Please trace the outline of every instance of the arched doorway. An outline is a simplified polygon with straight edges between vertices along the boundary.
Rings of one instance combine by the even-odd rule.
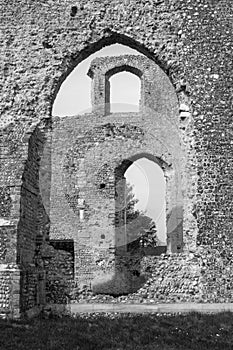
[[[166,221],[166,182],[163,170],[159,164],[159,160],[155,157],[150,155],[138,155],[123,161],[115,170],[115,184],[116,232],[116,242],[117,250],[122,252],[131,250],[137,247],[145,252],[148,247],[151,254],[156,255],[165,251],[167,242]],[[159,249],[157,247],[164,247]]]

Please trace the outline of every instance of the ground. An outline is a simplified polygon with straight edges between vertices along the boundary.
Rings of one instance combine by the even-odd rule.
[[[6,350],[102,350],[172,350],[204,350],[208,349],[215,350],[219,349],[224,350],[233,349],[233,317],[232,313],[223,313],[212,315],[204,315],[196,313],[192,313],[187,315],[172,315],[152,314],[148,315],[112,314],[83,314],[76,317],[64,316],[60,317],[55,315],[46,316],[46,315],[26,321],[14,321],[0,320],[0,350]]]

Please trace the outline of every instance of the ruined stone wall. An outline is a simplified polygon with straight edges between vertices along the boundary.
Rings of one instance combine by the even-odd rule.
[[[13,317],[19,316],[20,294],[20,272],[17,264],[17,225],[19,217],[20,199],[20,175],[23,165],[21,162],[24,154],[22,143],[21,141],[24,133],[22,125],[15,125],[13,117],[3,120],[1,118],[0,145],[0,182],[1,186],[0,193],[0,309],[1,316],[4,317],[8,316]]]
[[[146,86],[149,79],[156,82],[156,89],[151,88],[147,93],[156,94],[157,100],[162,95],[170,95],[169,100],[164,99],[159,110],[148,109],[143,106],[140,113],[130,113],[114,114],[102,116],[99,112],[88,115],[66,118],[54,118],[53,126],[51,170],[50,222],[50,238],[73,239],[75,243],[75,271],[77,282],[88,284],[104,283],[113,278],[115,272],[113,263],[115,250],[122,245],[123,227],[116,227],[115,222],[116,202],[115,203],[116,179],[115,169],[120,166],[122,162],[148,156],[158,160],[163,167],[167,177],[167,215],[170,220],[167,224],[172,226],[172,216],[174,221],[182,218],[183,213],[181,193],[182,189],[181,176],[186,159],[185,154],[180,144],[180,140],[176,125],[179,114],[178,102],[175,94],[170,87],[170,83],[164,75],[148,60],[138,58],[139,63],[142,62],[149,67],[145,73],[146,77],[144,81]],[[168,244],[173,251],[177,251],[177,244],[182,245],[182,232],[176,232],[176,223],[173,228],[168,227]],[[138,59],[134,56],[120,58],[130,64]],[[94,93],[102,95],[106,87],[101,83],[102,89],[96,89],[94,84]],[[101,268],[101,262],[109,265],[108,273]],[[153,77],[153,67],[160,79]],[[80,219],[80,211],[84,210],[84,219]],[[98,77],[102,78],[102,72],[98,72]],[[80,202],[84,202],[83,209],[81,207]],[[142,94],[144,100],[145,90]],[[112,63],[114,67],[114,58]]]
[[[126,295],[117,296],[105,294],[106,295],[98,294],[98,290],[94,293],[89,287],[85,290],[77,290],[76,294],[72,296],[73,301],[81,303],[101,303],[105,302],[112,303],[143,303],[147,304],[160,303],[199,302],[197,303],[215,303],[222,302],[231,303],[233,299],[232,292],[232,261],[227,263],[222,257],[218,250],[209,249],[201,247],[194,253],[184,254],[163,254],[159,256],[145,256],[135,260],[128,260],[131,269],[136,269],[137,273],[134,277],[133,281],[137,287],[137,290]]]
[[[39,274],[43,269],[37,265],[35,256],[36,254],[36,240],[39,233],[43,231],[44,223],[41,217],[45,217],[39,193],[39,174],[40,154],[43,148],[44,138],[41,131],[35,128],[35,124],[29,123],[26,119],[16,121],[13,127],[12,119],[8,119],[9,124],[4,124],[1,130],[1,170],[1,183],[6,186],[1,186],[1,206],[0,221],[1,241],[0,245],[1,255],[0,263],[1,289],[1,296],[2,306],[5,310],[6,315],[18,317],[20,313],[36,306],[42,298],[38,297],[40,281],[38,284]]]
[[[22,180],[20,206],[20,219],[18,224],[17,245],[17,262],[21,270],[21,286],[20,301],[21,311],[29,310],[38,305],[42,296],[39,296],[40,291],[39,290],[40,286],[43,282],[43,267],[42,262],[39,262],[37,256],[39,247],[38,246],[39,240],[43,241],[43,236],[40,235],[39,223],[43,228],[43,222],[39,221],[39,217],[42,215],[41,210],[39,188],[39,172],[40,158],[43,150],[44,138],[45,137],[41,131],[37,127],[29,137],[27,159],[24,165],[24,170],[22,176]]]
[[[53,100],[61,84],[72,68],[92,53],[106,45],[118,42],[137,49],[159,63],[171,80],[176,91],[189,95],[193,117],[191,124],[181,126],[183,137],[190,150],[195,149],[196,161],[191,151],[189,157],[198,167],[198,180],[190,167],[186,168],[190,175],[188,182],[198,196],[194,210],[187,202],[184,206],[197,218],[198,234],[197,243],[217,250],[224,258],[225,267],[232,260],[232,151],[232,123],[231,112],[232,78],[229,73],[232,69],[232,37],[231,33],[232,11],[232,0],[207,0],[191,1],[187,0],[147,1],[78,1],[65,1],[41,2],[24,0],[11,2],[2,0],[0,4],[1,10],[1,34],[0,38],[1,54],[1,83],[0,115],[1,127],[1,185],[5,200],[1,200],[1,225],[5,226],[8,221],[16,227],[20,216],[20,188],[27,148],[28,138],[22,140],[31,127],[31,121],[37,122],[39,119],[50,116]],[[10,191],[12,207],[8,198],[7,191]],[[15,252],[12,260],[16,260]],[[188,226],[183,229],[188,231]]]
[[[74,281],[74,257],[72,252],[61,249],[54,248],[51,244],[45,244],[42,249],[42,253],[46,275],[46,301],[49,303],[58,303],[65,304],[69,302],[73,291],[75,286]],[[60,244],[60,245],[62,249],[62,244]]]

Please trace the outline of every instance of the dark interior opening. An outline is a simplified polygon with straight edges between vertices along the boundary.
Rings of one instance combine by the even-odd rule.
[[[68,240],[68,239],[66,240],[50,240],[50,245],[53,246],[54,249],[58,250],[62,250],[70,253],[74,259],[74,241],[72,240]]]

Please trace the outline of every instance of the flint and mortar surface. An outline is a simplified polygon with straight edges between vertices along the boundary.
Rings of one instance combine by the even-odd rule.
[[[118,42],[137,49],[146,55],[148,60],[159,66],[171,84],[177,99],[176,130],[167,134],[172,150],[174,143],[181,146],[174,150],[177,160],[184,153],[180,190],[183,194],[184,219],[182,236],[183,252],[157,257],[141,257],[141,274],[146,264],[148,281],[135,292],[128,295],[129,299],[150,302],[198,301],[215,302],[232,301],[232,187],[232,77],[232,42],[231,25],[233,12],[231,0],[215,1],[206,0],[192,1],[186,0],[148,1],[57,1],[39,2],[22,0],[10,2],[1,0],[0,5],[1,10],[0,27],[1,66],[0,133],[0,223],[1,227],[0,248],[0,314],[14,317],[45,302],[46,272],[48,268],[40,249],[51,234],[63,239],[74,239],[72,230],[56,230],[56,221],[54,216],[49,232],[50,213],[39,180],[40,162],[51,134],[56,128],[56,120],[51,121],[52,103],[61,84],[73,68],[90,54],[109,44]],[[74,245],[75,280],[79,283],[80,276],[90,276],[86,280],[91,281],[90,270],[96,263],[95,256],[98,250],[87,237],[82,237],[83,246],[78,239]],[[97,113],[96,117],[92,116],[68,118],[66,128],[72,119],[71,128],[76,127],[69,149],[75,146],[78,129],[83,138],[92,129],[101,138],[101,126],[111,123],[113,128],[117,128],[124,116],[111,119],[107,116],[103,118]],[[129,125],[134,125],[138,131],[137,146],[142,142],[141,130],[147,136],[148,126],[140,122],[136,116],[128,116],[125,120],[130,135]],[[96,171],[95,184],[107,179],[109,169],[102,163],[101,171]],[[67,188],[66,201],[70,215],[76,215],[70,199],[76,200],[75,194]],[[94,218],[91,206],[86,208],[86,217],[90,222]],[[111,189],[107,187],[101,195],[102,200],[108,200]],[[67,171],[63,173],[65,181],[69,178],[72,188],[72,180]],[[131,149],[131,138],[125,136],[126,143]],[[98,144],[96,151],[100,153],[104,142]],[[117,136],[111,142],[117,145]],[[60,216],[61,225],[66,219]],[[110,259],[102,254],[103,261]],[[72,10],[73,5],[77,7],[77,11]],[[177,132],[179,143],[175,141]],[[80,296],[76,296],[74,300],[80,300]],[[89,151],[89,163],[92,155]],[[61,296],[59,303],[65,299]],[[80,263],[84,271],[79,269]],[[66,260],[62,253],[62,260]]]

